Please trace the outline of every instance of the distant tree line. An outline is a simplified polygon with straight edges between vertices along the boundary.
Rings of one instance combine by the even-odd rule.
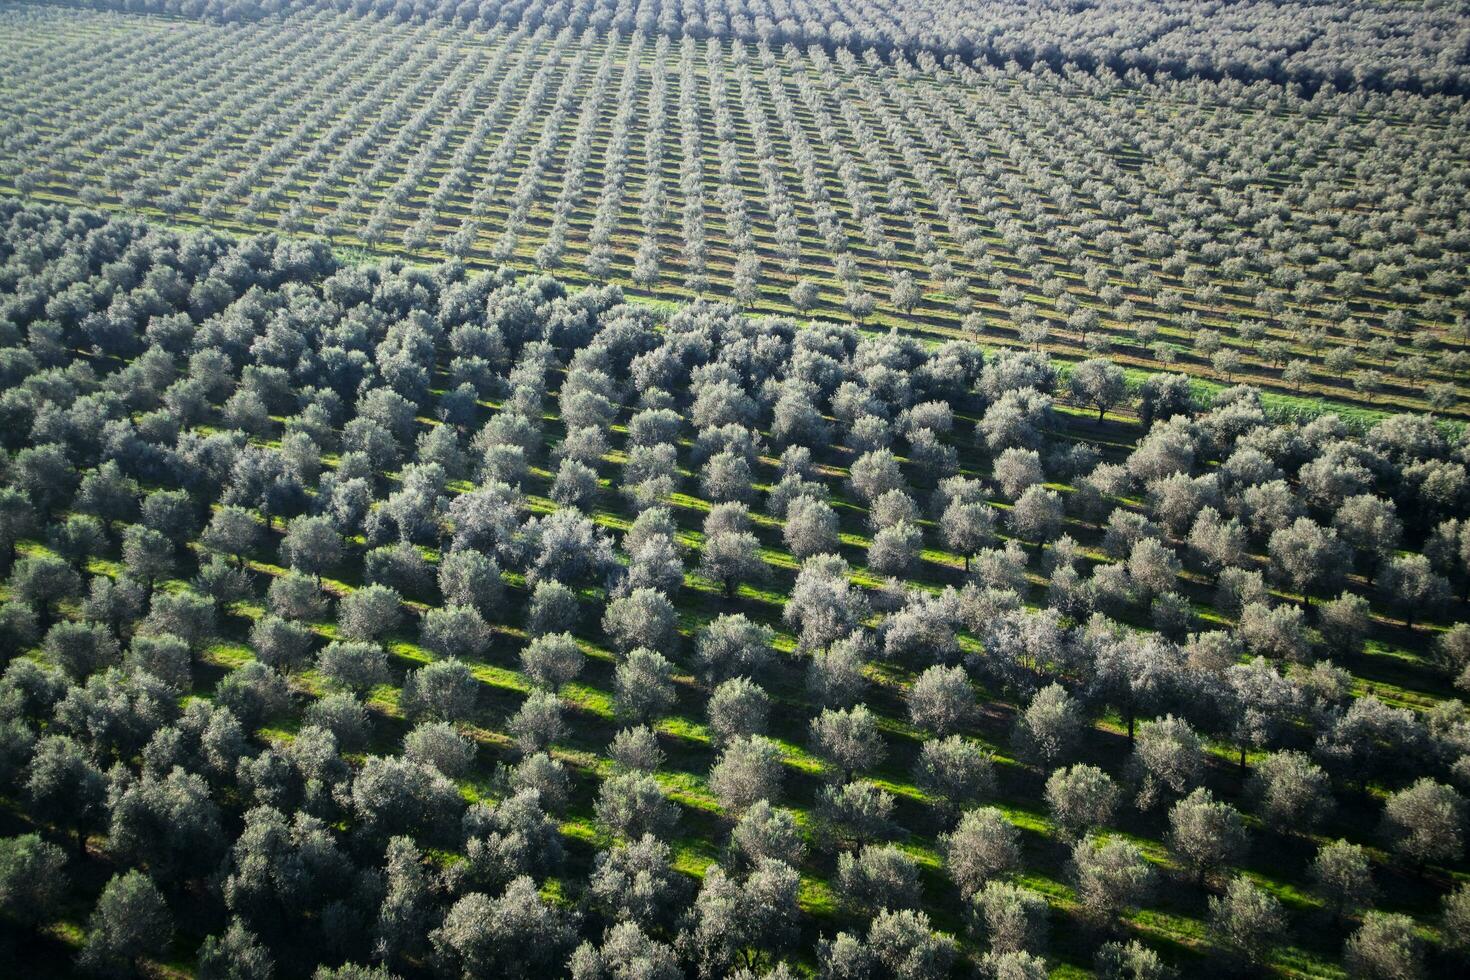
[[[1463,45],[1463,12],[1454,0],[1401,4],[1354,0],[1326,5],[1305,0],[1252,0],[1225,5],[1184,0],[1101,0],[1089,4],[1059,0],[996,0],[967,4],[912,0],[881,10],[849,0],[760,0],[754,3],[674,0],[479,0],[57,0],[94,8],[204,18],[217,21],[244,21],[302,10],[326,8],[405,21],[436,21],[487,28],[497,26],[594,28],[702,39],[718,38],[880,51],[924,51],[1028,68],[1035,63],[1123,73],[1297,83],[1311,90],[1321,87],[1460,92],[1466,87],[1470,59]]]

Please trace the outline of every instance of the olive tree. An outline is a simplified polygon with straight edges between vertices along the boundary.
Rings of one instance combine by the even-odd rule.
[[[1060,828],[1065,839],[1076,841],[1095,829],[1105,826],[1111,820],[1116,809],[1120,793],[1118,786],[1102,769],[1086,764],[1077,764],[1068,768],[1055,770],[1045,784],[1044,796],[1054,821]]]
[[[1049,905],[1044,896],[1028,888],[1003,881],[989,881],[971,896],[966,911],[967,922],[971,933],[988,946],[992,955],[1022,952],[1044,952],[1047,938]]]
[[[1013,731],[1012,740],[1021,756],[1029,761],[1039,765],[1052,766],[1072,752],[1084,726],[1079,705],[1059,684],[1053,683],[1038,691],[1018,718]]]
[[[616,668],[614,676],[614,690],[617,714],[621,718],[638,722],[651,721],[668,711],[676,701],[676,691],[672,681],[673,667],[671,662],[661,654],[640,646],[630,651],[625,660]]]
[[[1151,891],[1154,881],[1154,872],[1138,848],[1127,840],[1113,839],[1103,842],[1091,836],[1086,836],[1073,847],[1068,873],[1084,915],[1097,921],[1114,922],[1129,909],[1143,901]]]
[[[988,798],[995,790],[994,762],[990,754],[979,742],[957,735],[951,735],[944,738],[924,740],[914,766],[914,781],[939,809],[947,813],[959,811]]]
[[[630,773],[611,777],[602,783],[595,806],[597,820],[614,835],[626,840],[635,840],[648,834],[661,839],[667,837],[678,819],[678,809],[674,803],[666,799],[659,785],[650,775]]]
[[[0,839],[0,912],[13,921],[32,926],[48,922],[56,913],[69,888],[66,854],[60,848],[34,833]]]
[[[1182,797],[1202,780],[1204,761],[1204,751],[1199,736],[1184,719],[1170,715],[1141,725],[1128,766],[1130,778],[1137,789],[1137,800],[1140,808],[1150,808],[1162,802]]]
[[[1333,802],[1330,780],[1325,771],[1304,753],[1288,750],[1269,754],[1257,762],[1247,786],[1247,795],[1254,801],[1257,814],[1265,824],[1278,832],[1300,834],[1308,832],[1332,812]]]
[[[638,647],[659,650],[672,650],[677,636],[677,613],[667,596],[650,588],[638,588],[628,595],[608,602],[601,625],[619,651],[626,651]]]
[[[709,724],[715,745],[721,744],[733,738],[761,734],[766,730],[770,704],[770,698],[761,687],[747,678],[739,677],[722,683],[714,689],[707,705]]]
[[[710,791],[725,810],[738,817],[760,800],[770,800],[778,795],[781,781],[783,766],[780,749],[774,742],[760,735],[732,737],[725,745],[710,771],[708,782]]]
[[[1194,871],[1200,884],[1212,873],[1237,862],[1246,848],[1247,834],[1239,813],[1228,804],[1215,799],[1208,789],[1200,787],[1174,805],[1169,814],[1169,845],[1183,866]]]
[[[521,652],[520,657],[523,672],[537,685],[551,691],[555,691],[576,678],[583,668],[586,658],[579,645],[570,633],[559,633],[535,637]]]
[[[850,709],[825,709],[810,724],[811,739],[816,752],[840,771],[844,781],[850,780],[857,772],[871,769],[881,761],[885,753],[885,746],[875,715],[864,705],[860,704]]]
[[[1406,915],[1373,911],[1366,914],[1361,925],[1348,939],[1344,948],[1344,961],[1351,975],[1359,977],[1393,977],[1412,978],[1425,976],[1424,952],[1414,920]]]
[[[967,724],[976,709],[976,696],[968,676],[961,667],[944,667],[936,665],[928,668],[916,679],[908,695],[910,718],[916,726],[932,730],[941,736],[951,735]]]
[[[845,851],[837,857],[836,889],[845,908],[857,914],[871,915],[883,909],[915,908],[920,904],[921,890],[917,863],[908,854],[890,844],[864,846],[856,852]]]
[[[1090,359],[1073,367],[1067,380],[1072,396],[1078,401],[1098,408],[1098,424],[1103,421],[1106,410],[1123,401],[1127,395],[1126,381],[1121,369],[1106,359]]]
[[[478,682],[468,668],[458,660],[448,659],[433,662],[409,673],[405,681],[399,704],[411,718],[459,723],[468,721],[473,714],[478,695]]]
[[[1376,894],[1370,859],[1363,846],[1340,839],[1321,845],[1309,868],[1309,875],[1317,892],[1329,909],[1339,916],[1353,913],[1371,904]]]
[[[758,675],[770,661],[774,651],[771,644],[775,634],[770,628],[751,620],[742,614],[720,615],[708,623],[697,633],[694,658],[706,683],[714,684],[737,676]]]
[[[1227,954],[1253,968],[1260,967],[1283,938],[1287,923],[1285,913],[1279,901],[1271,894],[1244,877],[1236,877],[1229,882],[1223,895],[1210,897],[1208,904],[1208,923],[1211,936]]]
[[[940,837],[940,850],[944,858],[946,870],[966,900],[988,881],[1015,870],[1020,864],[1019,831],[999,810],[987,807],[969,811],[963,815],[956,829]]]
[[[1464,848],[1464,831],[1466,804],[1462,795],[1452,788],[1428,778],[1421,778],[1411,786],[1392,795],[1384,806],[1383,833],[1397,853],[1419,865],[1432,861],[1453,861],[1460,857]]]
[[[174,928],[173,917],[164,898],[150,878],[141,871],[134,870],[115,876],[108,881],[89,920],[89,926],[79,962],[89,973],[133,972],[139,958],[162,953],[172,939]]]

